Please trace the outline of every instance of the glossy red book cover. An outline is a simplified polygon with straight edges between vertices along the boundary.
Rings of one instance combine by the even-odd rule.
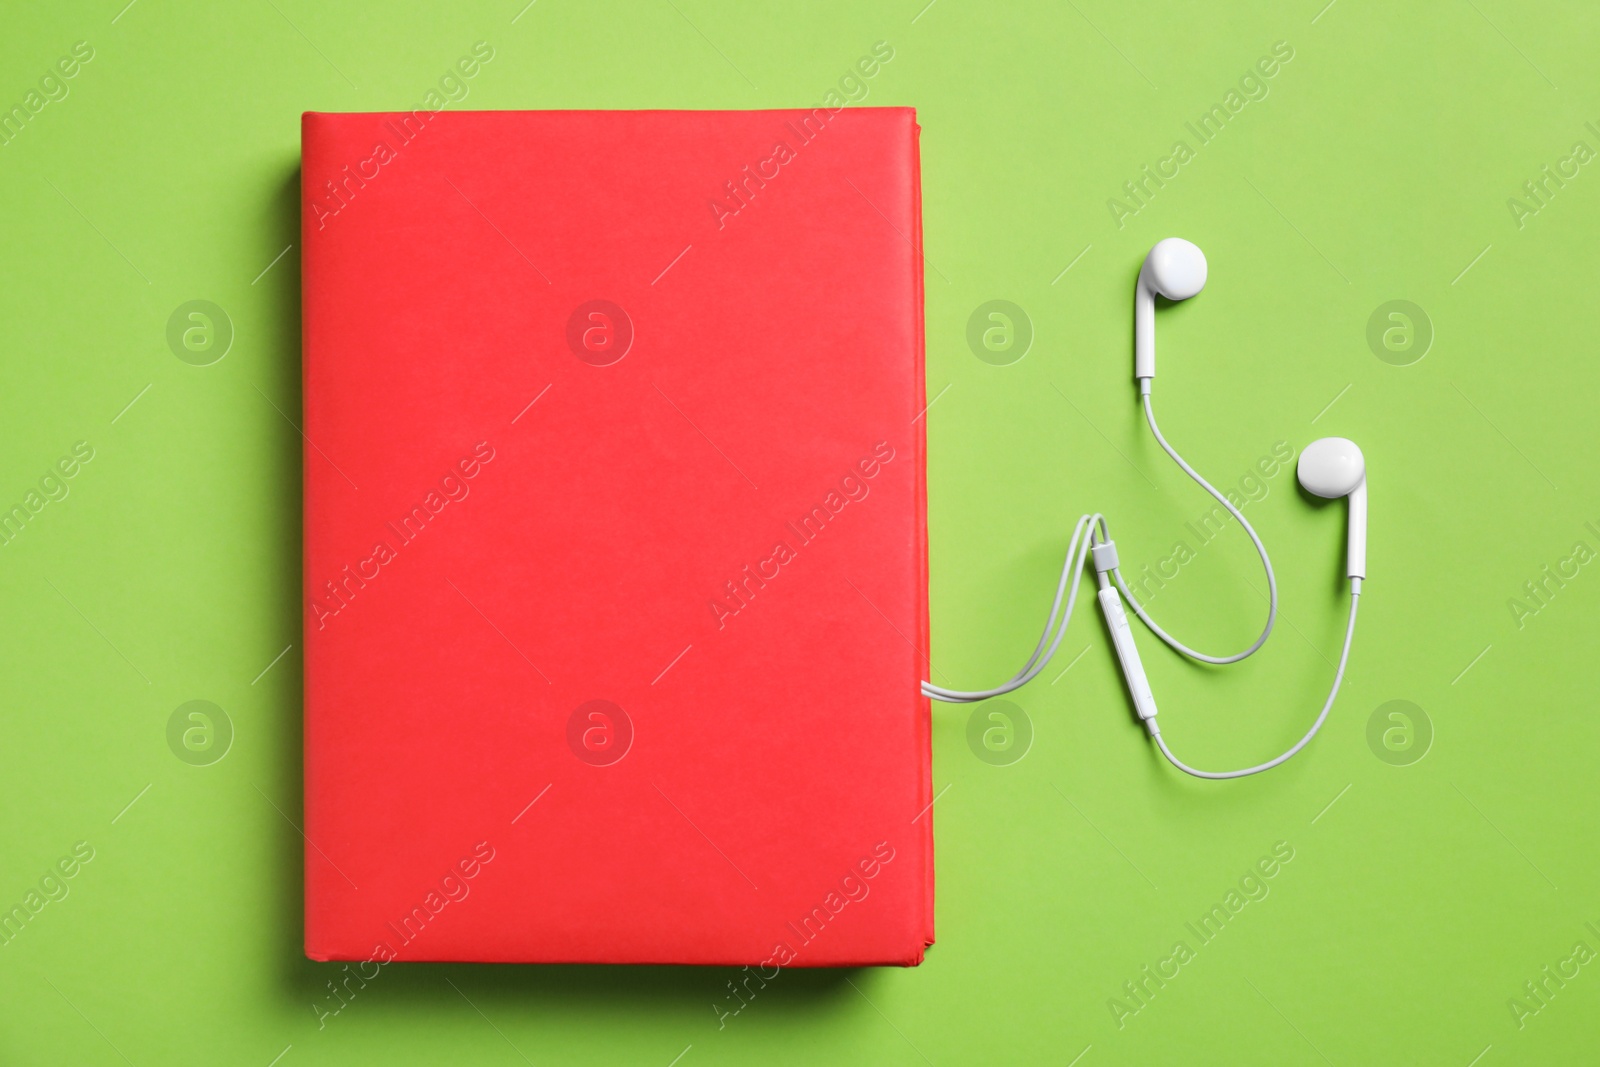
[[[745,964],[766,967],[919,963],[934,934],[929,707],[919,693],[928,648],[921,241],[917,125],[909,108],[780,111],[307,113],[303,120],[304,477],[306,954],[314,959]]]

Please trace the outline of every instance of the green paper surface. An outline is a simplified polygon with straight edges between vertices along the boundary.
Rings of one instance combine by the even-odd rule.
[[[1600,1031],[1600,869],[1594,851],[1600,509],[1591,297],[1600,206],[1600,10],[1571,3],[1118,5],[1110,3],[734,5],[697,0],[367,5],[278,0],[220,5],[113,0],[9,8],[0,47],[0,126],[3,507],[19,506],[0,546],[4,739],[0,908],[22,907],[0,946],[0,1062],[19,1064],[645,1063],[1483,1064],[1584,1062]],[[1150,610],[1184,640],[1213,653],[1243,648],[1264,616],[1263,575],[1241,532],[1195,530],[1209,503],[1149,438],[1132,381],[1132,284],[1150,244],[1180,234],[1207,251],[1211,281],[1199,298],[1158,311],[1157,409],[1168,437],[1212,481],[1239,493],[1273,556],[1283,600],[1278,631],[1258,657],[1222,671],[1182,662],[1135,625],[1169,742],[1197,766],[1241,767],[1292,744],[1321,706],[1343,631],[1343,506],[1307,499],[1284,459],[1320,435],[1349,435],[1366,450],[1371,501],[1369,575],[1347,686],[1320,738],[1288,765],[1243,783],[1200,783],[1174,773],[1142,738],[1089,590],[1051,668],[1003,705],[933,706],[938,942],[920,969],[784,973],[747,1002],[730,999],[731,970],[402,965],[363,986],[301,954],[298,115],[420,106],[433,90],[453,108],[749,108],[851,103],[916,106],[923,132],[933,662],[941,685],[992,686],[1033,648],[1076,516],[1104,511],[1131,576],[1166,573]],[[494,54],[470,80],[441,80],[480,41]],[[868,78],[854,71],[879,41],[894,51]]]

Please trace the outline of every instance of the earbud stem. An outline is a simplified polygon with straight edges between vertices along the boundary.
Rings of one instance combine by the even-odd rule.
[[[1366,574],[1367,494],[1366,483],[1364,479],[1348,496],[1348,531],[1347,564],[1348,576],[1353,579],[1364,579]]]
[[[1135,379],[1152,379],[1155,373],[1154,312],[1154,295],[1146,283],[1142,267],[1136,284],[1135,305],[1135,344],[1136,350]]]

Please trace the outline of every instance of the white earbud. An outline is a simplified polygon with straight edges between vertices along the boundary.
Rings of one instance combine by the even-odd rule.
[[[1301,486],[1314,495],[1329,499],[1349,497],[1347,571],[1350,578],[1365,579],[1367,504],[1364,455],[1353,441],[1338,437],[1327,437],[1313,442],[1303,450],[1297,465],[1297,476]]]
[[[1152,379],[1155,374],[1154,297],[1158,294],[1172,301],[1186,300],[1196,295],[1204,288],[1207,278],[1207,261],[1199,247],[1185,239],[1173,237],[1161,240],[1149,252],[1140,270],[1135,294],[1135,346],[1136,352],[1135,379]]]

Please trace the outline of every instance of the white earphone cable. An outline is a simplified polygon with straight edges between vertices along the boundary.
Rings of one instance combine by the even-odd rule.
[[[1095,527],[1099,527],[1101,541],[1110,541],[1106,520],[1099,513],[1080,516],[1071,539],[1051,611],[1040,640],[1022,668],[1007,681],[987,690],[957,690],[923,682],[923,695],[951,703],[975,702],[1012,692],[1042,672],[1059,647],[1076,603],[1078,579],[1088,559]],[[1278,597],[1274,572],[1264,544],[1238,508],[1201,476],[1166,440],[1154,418],[1148,378],[1140,382],[1145,417],[1158,443],[1185,473],[1221,504],[1239,522],[1258,551],[1269,586],[1269,609],[1265,627],[1253,643],[1241,652],[1226,656],[1215,656],[1189,648],[1158,625],[1132,593],[1118,568],[1111,569],[1114,579],[1138,617],[1157,637],[1180,653],[1201,662],[1223,665],[1243,660],[1263,647],[1275,624]],[[1061,615],[1062,597],[1067,597],[1065,613]]]
[[[1177,769],[1196,777],[1215,780],[1234,779],[1259,773],[1280,765],[1295,755],[1313,739],[1330,713],[1343,680],[1354,634],[1362,579],[1355,577],[1352,581],[1351,602],[1344,643],[1329,694],[1316,720],[1305,734],[1289,749],[1273,759],[1245,769],[1222,772],[1213,772],[1196,769],[1179,760],[1169,748],[1153,718],[1147,721],[1147,728],[1163,754]]]
[[[1111,541],[1105,517],[1097,513],[1080,515],[1071,538],[1051,610],[1038,644],[1018,672],[1009,680],[993,688],[967,691],[947,688],[924,681],[920,687],[924,696],[950,703],[977,702],[1014,691],[1039,675],[1059,649],[1072,615],[1082,572],[1096,543],[1108,545]],[[1185,473],[1219,502],[1240,524],[1256,548],[1264,568],[1269,589],[1269,609],[1264,629],[1249,647],[1235,655],[1215,656],[1189,648],[1160,627],[1132,593],[1117,566],[1109,567],[1119,589],[1142,622],[1169,647],[1197,661],[1220,665],[1236,663],[1262,648],[1275,626],[1278,598],[1275,575],[1265,545],[1238,508],[1206,480],[1168,443],[1157,424],[1153,411],[1149,378],[1140,378],[1141,399],[1147,422],[1159,445]],[[1230,779],[1252,775],[1273,768],[1294,756],[1316,736],[1331,710],[1343,680],[1354,633],[1362,579],[1352,578],[1351,604],[1343,648],[1329,695],[1312,727],[1290,749],[1271,760],[1248,768],[1223,772],[1202,771],[1188,766],[1175,756],[1160,733],[1153,710],[1145,725],[1162,753],[1179,770],[1204,779]]]
[[[1275,624],[1278,596],[1274,572],[1265,545],[1238,508],[1201,476],[1167,441],[1157,425],[1153,412],[1149,379],[1140,379],[1142,405],[1149,426],[1158,443],[1182,470],[1216,500],[1237,520],[1256,548],[1264,569],[1269,589],[1269,610],[1264,628],[1254,642],[1242,652],[1225,656],[1214,656],[1191,649],[1170,635],[1154,621],[1130,590],[1118,568],[1113,568],[1112,573],[1117,585],[1137,615],[1152,632],[1165,643],[1182,654],[1198,661],[1221,665],[1233,663],[1245,659],[1260,649],[1268,639]]]
[[[1081,573],[1088,558],[1092,527],[1097,520],[1104,524],[1100,516],[1086,514],[1079,518],[1067,550],[1061,576],[1049,616],[1038,644],[1020,670],[1009,681],[990,689],[970,691],[954,690],[923,682],[921,688],[924,696],[950,703],[976,702],[1014,691],[1038,675],[1053,657],[1063,638],[1076,601]],[[1061,615],[1062,601],[1064,594],[1066,598],[1065,612]],[[1050,639],[1054,628],[1056,637]]]

